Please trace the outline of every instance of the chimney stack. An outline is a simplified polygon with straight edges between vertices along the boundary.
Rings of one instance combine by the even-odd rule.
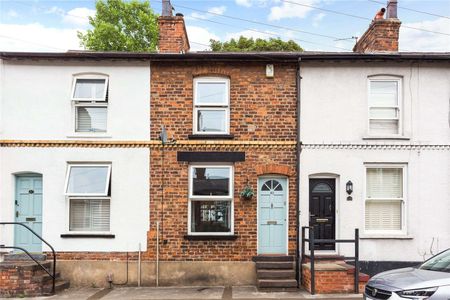
[[[158,18],[159,30],[159,40],[158,45],[159,53],[186,53],[190,48],[189,42],[187,34],[183,14],[177,13],[174,17],[172,13],[173,8],[169,0],[162,0],[162,15]]]
[[[365,53],[381,53],[398,52],[399,31],[401,23],[397,16],[397,0],[388,0],[386,9],[382,8],[377,14],[367,30],[357,42],[353,49],[354,52]],[[386,18],[381,17],[386,10],[386,12]]]

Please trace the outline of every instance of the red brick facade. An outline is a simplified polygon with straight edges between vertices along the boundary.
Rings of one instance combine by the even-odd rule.
[[[258,175],[275,174],[286,176],[289,181],[289,241],[288,246],[290,254],[295,254],[296,222],[296,166],[297,160],[295,144],[297,136],[296,119],[296,64],[275,64],[275,78],[265,78],[265,63],[233,62],[155,63],[151,65],[152,69],[151,92],[151,140],[157,139],[163,125],[167,129],[169,137],[176,140],[176,144],[165,146],[164,155],[161,149],[151,150],[150,163],[150,226],[147,255],[151,259],[155,258],[156,240],[156,222],[159,221],[161,226],[160,259],[168,261],[247,261],[257,254],[257,196],[250,200],[241,199],[238,194],[248,182],[256,193]],[[235,240],[190,240],[185,238],[188,232],[188,162],[177,162],[177,151],[211,151],[245,152],[245,162],[234,162],[234,228]],[[230,134],[235,136],[232,141],[188,141],[188,136],[193,134],[193,79],[199,76],[222,76],[230,79]],[[251,143],[256,141],[264,142],[259,144]]]

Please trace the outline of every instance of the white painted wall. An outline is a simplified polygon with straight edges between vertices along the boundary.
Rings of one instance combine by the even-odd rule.
[[[317,174],[331,174],[337,178],[337,238],[352,238],[356,227],[360,228],[362,236],[360,254],[361,260],[398,261],[419,261],[424,258],[419,254],[430,249],[432,239],[435,238],[434,251],[450,248],[450,151],[448,147],[444,150],[419,149],[409,150],[338,149],[338,147],[311,147],[310,144],[361,144],[368,145],[419,144],[423,145],[440,144],[450,145],[449,103],[450,99],[450,64],[433,64],[372,63],[358,62],[350,65],[342,63],[302,63],[301,102],[301,140],[305,146],[301,153],[300,170],[300,196],[301,226],[307,226],[309,221],[309,178]],[[365,172],[364,162],[387,163],[403,163],[407,164],[406,235],[402,238],[374,238],[364,233],[364,206]],[[403,76],[403,102],[404,136],[411,140],[367,140],[367,94],[367,76],[376,74],[387,74]],[[353,201],[346,201],[345,183],[350,179],[354,184]],[[352,257],[354,249],[350,246],[339,246],[339,253]]]
[[[24,148],[13,148],[0,148],[0,219],[6,221],[14,221],[15,173],[26,172],[40,173],[43,177],[43,237],[53,245],[56,251],[137,251],[139,242],[145,250],[147,243],[147,232],[149,228],[149,150],[145,148]],[[61,238],[60,234],[69,233],[69,219],[68,200],[64,193],[64,186],[67,167],[67,162],[111,162],[112,166],[111,181],[111,234],[115,234],[115,239],[79,238]],[[11,229],[0,228],[0,244],[13,244],[13,233]]]
[[[58,140],[77,139],[136,140],[148,140],[150,135],[150,67],[149,62],[125,61],[116,61],[112,62],[104,61],[95,62],[83,61],[18,61],[4,60],[2,65],[0,85],[1,96],[0,139]],[[98,134],[74,133],[74,108],[71,99],[71,93],[74,74],[91,72],[102,73],[109,76],[109,93],[107,125],[107,133]]]

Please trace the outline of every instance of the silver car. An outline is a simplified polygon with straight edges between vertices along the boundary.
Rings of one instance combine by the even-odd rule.
[[[450,300],[450,249],[447,249],[426,261],[417,268],[403,268],[380,273],[371,278],[366,286],[364,294],[364,299],[391,299],[415,299],[420,300],[424,299],[437,300]]]

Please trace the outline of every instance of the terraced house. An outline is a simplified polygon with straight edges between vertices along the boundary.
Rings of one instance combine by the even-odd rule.
[[[160,21],[159,53],[132,53],[72,51],[64,53],[1,53],[0,88],[0,249],[5,261],[0,264],[0,295],[41,294],[52,290],[44,271],[8,252],[23,249],[36,254],[44,266],[51,266],[52,251],[47,242],[56,250],[58,276],[62,287],[69,281],[74,286],[121,284],[164,285],[256,285],[261,288],[296,288],[302,284],[309,290],[321,293],[351,292],[368,280],[366,275],[359,276],[346,257],[359,256],[361,270],[370,275],[393,267],[414,264],[449,246],[450,134],[449,112],[450,84],[450,55],[446,53],[403,53],[398,51],[399,20],[396,14],[396,1],[390,0],[386,18],[374,20],[351,52],[251,53],[190,52],[183,16],[173,14],[166,0]],[[9,277],[18,270],[38,279],[26,287]],[[313,252],[328,262],[313,271]],[[34,230],[37,236],[19,225],[5,224],[19,221]],[[315,239],[327,239],[311,248],[311,232]],[[333,243],[335,239],[355,240],[349,244]]]

